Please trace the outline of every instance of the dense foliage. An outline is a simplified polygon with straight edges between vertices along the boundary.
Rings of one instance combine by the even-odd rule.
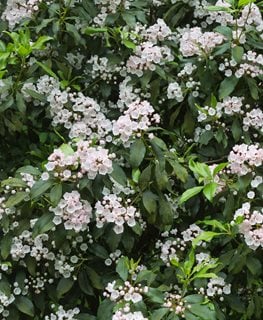
[[[263,319],[262,275],[263,219],[262,199],[263,189],[262,167],[263,161],[263,112],[262,108],[263,88],[263,36],[262,1],[236,0],[9,0],[1,1],[0,42],[0,132],[1,138],[0,171],[0,318],[4,320],[42,319],[117,320],[225,320]]]

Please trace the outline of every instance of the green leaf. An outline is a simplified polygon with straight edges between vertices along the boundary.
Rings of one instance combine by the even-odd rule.
[[[135,181],[136,185],[139,181],[139,178],[141,173],[139,169],[138,168],[136,169],[132,169],[132,179],[134,183]]]
[[[227,162],[219,164],[214,168],[213,173],[213,177],[215,177],[215,175],[224,169],[228,164]]]
[[[239,0],[238,2],[238,6],[239,8],[247,5],[251,3],[253,3],[257,0]]]
[[[93,296],[94,294],[94,292],[92,287],[88,276],[85,270],[81,270],[79,273],[78,278],[78,283],[79,287],[83,293],[84,292],[86,295]]]
[[[145,191],[142,198],[143,200],[143,204],[145,208],[150,214],[154,214],[156,212],[157,208],[157,204],[158,196],[153,193],[150,191]]]
[[[189,167],[193,172],[197,174],[201,177],[206,179],[207,180],[211,180],[212,176],[211,171],[208,165],[204,163],[196,162],[192,161],[194,160],[192,158],[189,162]]]
[[[118,261],[116,268],[116,271],[124,282],[125,281],[128,279],[129,271],[129,267],[128,262],[126,257],[121,257]]]
[[[126,175],[124,171],[118,164],[114,163],[113,164],[113,170],[110,175],[115,181],[119,183],[123,186],[127,186],[127,179]]]
[[[38,33],[50,23],[56,18],[51,18],[49,19],[45,19],[41,20],[39,24],[38,25],[35,29],[37,33]]]
[[[74,39],[76,43],[80,43],[82,39],[81,38],[80,34],[78,30],[75,26],[75,25],[67,23],[65,23],[66,27],[66,29],[69,33]]]
[[[27,185],[26,182],[18,178],[9,178],[7,179],[2,181],[1,184],[2,187],[8,186],[12,187],[16,188],[14,187],[19,187],[20,189],[20,187],[24,188],[28,186]]]
[[[82,314],[75,315],[74,318],[78,320],[96,320],[96,317],[87,313],[80,313]]]
[[[204,278],[217,278],[217,275],[214,273],[205,273],[199,272],[201,273],[197,273],[193,278],[193,279]]]
[[[215,320],[217,319],[215,310],[213,305],[209,303],[209,304],[202,305],[200,304],[192,304],[190,310],[191,313],[199,317],[203,320]]]
[[[14,100],[12,96],[11,95],[8,99],[2,102],[0,100],[0,112],[3,112],[8,109],[12,107],[14,102]]]
[[[203,232],[192,241],[193,246],[199,245],[197,244],[202,241],[209,242],[215,237],[223,234],[225,233],[220,233],[209,231],[205,231]]]
[[[134,27],[136,23],[136,16],[135,18],[134,14],[126,13],[122,13],[122,17],[124,21],[125,21],[128,26]]]
[[[57,184],[51,189],[50,194],[50,200],[55,207],[59,202],[62,196],[62,184],[58,183],[60,184]]]
[[[160,190],[163,190],[167,188],[169,182],[168,177],[166,172],[159,162],[157,162],[155,166],[155,172],[154,170],[155,175],[155,179],[158,187]]]
[[[153,271],[149,270],[144,270],[140,271],[136,278],[136,279],[135,283],[139,283],[143,281],[146,281],[148,286],[149,286],[153,283],[157,276]]]
[[[115,303],[109,300],[110,299],[106,299],[100,303],[97,314],[97,320],[112,320],[112,311],[115,304]]]
[[[251,96],[254,100],[259,100],[259,89],[257,83],[258,82],[254,79],[249,77],[246,77],[246,81],[248,85]]]
[[[150,165],[147,167],[141,172],[138,183],[139,183],[139,187],[143,190],[147,188],[148,188],[149,185],[151,180],[152,170],[152,166]]]
[[[202,191],[204,187],[202,186],[196,186],[198,187],[194,187],[185,191],[180,198],[179,203],[180,204],[184,203],[185,202],[196,195]]]
[[[22,94],[18,92],[16,94],[16,102],[18,110],[22,113],[25,113],[26,111],[26,105]]]
[[[58,80],[59,79],[57,75],[45,64],[42,63],[38,61],[36,63],[49,75],[54,78]]]
[[[12,241],[12,236],[8,234],[4,235],[6,236],[3,236],[1,243],[0,241],[1,246],[0,244],[1,255],[4,260],[8,257],[10,252]]]
[[[75,155],[73,154],[75,153],[72,147],[68,144],[65,143],[63,144],[58,148],[67,156]]]
[[[240,46],[234,46],[236,47],[232,48],[232,56],[237,63],[241,63],[243,56],[244,52],[244,48]]]
[[[6,207],[10,208],[15,206],[22,202],[27,197],[28,197],[29,194],[26,192],[22,192],[22,191],[20,192],[16,192],[16,194],[15,195],[11,195],[6,202],[6,204],[5,202]]]
[[[224,26],[218,26],[213,30],[225,36],[228,40],[232,40],[233,35],[232,30],[230,27]]]
[[[235,311],[241,314],[243,314],[245,312],[246,308],[244,303],[241,299],[240,297],[232,295],[228,295],[224,297],[225,299],[225,300],[230,307],[231,308]]]
[[[214,11],[218,12],[223,11],[229,12],[230,10],[229,8],[222,6],[208,6],[205,8],[209,11]]]
[[[155,288],[149,288],[148,292],[145,294],[149,299],[150,301],[154,303],[163,304],[164,300],[164,295],[159,289]]]
[[[99,289],[97,290],[102,290],[104,287],[102,283],[102,280],[98,273],[92,268],[88,267],[85,268],[87,275],[88,275],[90,280],[93,287],[94,288]]]
[[[231,94],[235,89],[239,81],[239,78],[234,77],[236,76],[232,76],[228,78],[225,78],[221,83],[219,89],[219,98],[220,100],[223,99]]]
[[[86,28],[84,32],[86,33],[84,34],[91,35],[99,33],[104,33],[108,31],[108,29],[106,28],[101,28],[89,27],[87,28]]]
[[[54,227],[53,218],[54,217],[53,213],[47,212],[48,213],[44,213],[36,222],[33,228],[32,236],[35,237],[40,234],[42,234],[50,230]]]
[[[183,265],[184,271],[187,276],[189,276],[194,265],[195,261],[195,254],[193,249],[191,249],[190,254],[189,252],[188,258],[184,263]]]
[[[184,296],[184,301],[186,301],[186,302],[191,304],[195,303],[199,303],[201,304],[203,302],[204,298],[202,295],[198,294],[191,294],[193,295],[189,295],[185,297]]]
[[[195,316],[191,313],[189,312],[191,311],[186,310],[184,313],[185,319],[188,320],[200,320],[200,318],[196,316]],[[201,320],[203,320],[202,318]]]
[[[20,168],[15,172],[20,173],[28,173],[34,175],[40,175],[40,171],[36,168],[30,165],[27,165],[29,166],[25,166]]]
[[[31,198],[34,199],[35,199],[42,195],[53,185],[53,181],[49,180],[45,181],[41,180],[38,180],[33,186],[31,190]]]
[[[240,139],[243,132],[239,121],[236,117],[233,122],[231,127],[231,131],[233,135],[235,142],[238,142]]]
[[[217,228],[222,231],[227,231],[226,227],[219,221],[217,220],[206,220],[202,221],[202,224],[209,225],[213,227],[215,229]]]
[[[178,161],[174,160],[168,159],[169,163],[172,165],[174,173],[178,179],[182,181],[184,184],[186,181],[188,176],[188,172],[187,171]]]
[[[141,140],[137,140],[131,145],[130,152],[130,163],[133,168],[138,168],[141,163],[143,160],[146,153],[146,148],[143,141]]]
[[[70,291],[70,290],[74,284],[74,281],[72,279],[68,278],[61,278],[59,282],[56,289],[58,298],[60,299],[63,295],[69,291]]]
[[[37,41],[33,43],[32,48],[32,49],[36,50],[40,50],[44,49],[44,44],[49,41],[52,40],[53,40],[53,38],[48,36],[40,36],[37,40]]]
[[[19,311],[29,316],[33,317],[35,314],[34,306],[31,300],[30,301],[27,297],[21,296],[20,296],[16,298],[15,303],[16,306]]]
[[[262,266],[261,262],[257,259],[251,256],[250,255],[247,259],[246,264],[249,270],[254,276],[259,275],[260,275],[260,274],[262,270]]]
[[[150,320],[160,320],[165,319],[165,315],[169,312],[169,309],[167,308],[160,308],[162,309],[155,310],[152,314],[150,318]]]
[[[26,89],[24,90],[25,92],[26,93],[33,98],[42,102],[46,102],[46,99],[44,95],[37,92],[33,90],[29,89]]]
[[[211,203],[215,195],[218,184],[214,182],[212,182],[210,183],[205,185],[203,189],[203,193],[207,199],[208,199]]]
[[[172,225],[174,216],[173,217],[173,212],[170,203],[163,198],[161,196],[159,199],[159,213],[162,225]]]

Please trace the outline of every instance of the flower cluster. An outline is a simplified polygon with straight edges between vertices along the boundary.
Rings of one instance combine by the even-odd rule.
[[[130,140],[132,136],[137,135],[144,131],[147,131],[150,126],[155,123],[159,123],[160,119],[159,114],[155,113],[153,108],[148,101],[143,101],[137,100],[128,106],[128,109],[124,111],[124,115],[120,116],[114,123],[113,121],[113,127],[112,131],[115,136],[120,136],[121,140],[125,146],[130,146]]]
[[[112,166],[112,161],[111,159],[115,157],[115,154],[109,154],[109,150],[104,148],[100,146],[96,147],[91,147],[88,143],[80,141],[78,144],[78,148],[77,153],[79,155],[81,171],[82,174],[87,174],[88,178],[92,180],[96,178],[97,174],[104,175],[111,173],[113,169]]]
[[[193,224],[188,227],[187,229],[182,232],[181,233],[182,237],[179,236],[175,237],[178,233],[178,229],[173,229],[169,232],[166,232],[162,233],[162,237],[164,237],[165,241],[158,240],[155,245],[158,250],[159,248],[161,252],[160,257],[160,258],[167,266],[171,266],[170,265],[171,260],[179,261],[181,258],[187,247],[187,244],[197,237],[203,231],[197,225]]]
[[[220,71],[224,71],[224,73],[226,77],[231,77],[233,74],[236,78],[240,78],[244,76],[248,76],[253,78],[261,76],[263,73],[262,67],[263,63],[263,58],[262,54],[257,54],[256,52],[252,51],[247,51],[249,52],[243,54],[241,63],[236,62],[235,58],[230,59],[226,58],[225,57],[224,62],[220,63],[218,67]]]
[[[238,223],[239,231],[243,235],[246,243],[251,249],[255,250],[259,247],[263,247],[263,210],[253,210],[251,214],[251,206],[249,202],[245,202],[235,213],[234,218],[234,222]]]
[[[175,82],[173,82],[169,84],[167,90],[167,95],[168,99],[175,99],[179,102],[182,102],[184,99],[182,88],[180,87],[179,83]]]
[[[125,281],[123,285],[117,285],[115,280],[112,282],[107,284],[103,295],[108,298],[112,301],[116,302],[118,301],[122,301],[130,303],[134,303],[134,304],[139,302],[143,300],[142,295],[143,294],[148,292],[148,287],[142,287],[140,283],[138,286],[133,286],[129,281]]]
[[[100,146],[94,147],[90,146],[90,141],[82,141],[80,140],[77,144],[77,149],[76,153],[70,146],[65,146],[65,153],[63,149],[55,149],[53,153],[48,157],[48,161],[45,167],[48,172],[53,173],[54,177],[58,178],[63,181],[72,180],[76,180],[77,178],[81,178],[85,175],[87,175],[89,179],[95,179],[98,174],[104,175],[108,174],[112,172],[112,160],[110,160],[116,156],[113,154],[108,154],[109,150],[104,148]],[[44,176],[44,180],[49,178],[49,175]]]
[[[102,201],[98,201],[95,205],[96,224],[98,228],[102,228],[105,223],[111,223],[115,224],[113,229],[116,234],[124,233],[124,223],[131,227],[135,227],[136,221],[140,218],[140,214],[134,206],[129,205],[130,199],[127,200],[127,203],[123,202],[122,198],[117,196],[116,194],[110,194],[104,196]]]
[[[163,41],[169,39],[171,39],[172,33],[171,29],[169,28],[163,19],[157,19],[157,23],[151,26],[144,31],[142,32],[142,36],[147,40],[153,43],[157,43],[157,41]]]
[[[100,57],[97,55],[93,55],[87,62],[88,66],[89,64],[91,68],[91,70],[87,69],[86,72],[88,76],[90,74],[92,79],[100,78],[108,83],[112,80],[116,80],[116,76],[114,79],[114,74],[120,74],[123,68],[120,66],[115,65],[111,65],[108,58],[106,57]]]
[[[226,284],[224,279],[222,277],[219,277],[210,279],[207,285],[206,294],[209,297],[215,296],[216,295],[221,296],[222,294],[229,295],[231,292],[231,284]]]
[[[9,28],[12,29],[22,20],[26,18],[31,18],[32,15],[39,10],[39,4],[43,1],[41,0],[8,0],[6,6],[5,10],[2,15],[2,19],[7,20],[9,25]]]
[[[112,320],[146,320],[149,318],[145,318],[141,311],[129,312],[125,312],[125,310],[119,310],[113,315]]]
[[[54,312],[49,315],[46,315],[44,319],[45,320],[76,320],[75,315],[78,315],[80,312],[79,308],[70,309],[66,311],[63,306],[60,305],[57,309],[58,310]],[[53,307],[55,307],[54,305]]]
[[[253,108],[251,111],[246,113],[244,118],[243,119],[243,130],[248,132],[249,128],[253,128],[260,131],[261,132],[263,132],[263,112],[261,109],[257,108]]]
[[[15,300],[15,296],[12,294],[8,295],[3,292],[0,289],[0,314],[1,314],[3,318],[2,318],[3,320],[7,318],[4,318],[9,316],[9,311],[5,308],[12,304]]]
[[[18,237],[13,237],[10,252],[12,258],[16,261],[23,259],[28,255],[32,257],[37,261],[40,261],[41,259],[50,260],[55,260],[55,256],[53,252],[49,250],[48,246],[45,244],[49,239],[48,234],[43,234],[37,235],[34,239],[32,233],[32,232],[28,230],[24,230]]]
[[[59,83],[56,79],[48,76],[41,76],[35,85],[32,83],[27,83],[23,85],[22,91],[26,99],[31,100],[30,95],[28,95],[27,90],[28,89],[35,91],[40,94],[48,97],[46,98],[50,105],[50,114],[52,118],[52,122],[53,126],[63,125],[67,129],[69,130],[69,136],[72,140],[73,138],[92,139],[111,139],[110,133],[112,128],[111,121],[101,112],[101,108],[97,102],[93,99],[84,95],[80,92],[70,92],[69,88],[61,91]]]
[[[169,310],[173,312],[177,315],[184,317],[184,312],[186,308],[183,299],[182,295],[178,293],[170,292],[166,292],[165,295],[165,301],[163,305],[164,307],[169,308]]]
[[[149,41],[147,41],[137,46],[135,50],[135,55],[130,56],[127,62],[127,72],[132,74],[136,74],[138,77],[142,77],[144,70],[148,70],[155,71],[157,65],[164,65],[165,63],[173,60],[173,56],[169,47],[165,46],[160,46],[156,45]]]
[[[257,145],[250,145],[242,144],[240,145],[235,145],[230,153],[228,157],[229,164],[229,168],[232,174],[236,174],[242,176],[247,174],[247,173],[252,171],[252,168],[261,166],[263,162],[263,149],[261,148]]]
[[[118,7],[122,5],[125,10],[129,9],[132,1],[128,0],[123,0],[125,1],[119,0],[95,0],[94,2],[100,9],[100,11],[93,19],[94,24],[99,26],[103,26],[108,15],[111,14],[116,14]]]
[[[188,57],[198,55],[200,56],[204,54],[209,55],[215,47],[223,43],[224,39],[224,36],[218,33],[212,32],[205,32],[203,33],[201,27],[193,27],[195,28],[187,29],[183,30],[180,40],[180,51],[184,57]]]
[[[50,212],[54,212],[55,216],[53,221],[56,225],[61,224],[63,221],[65,229],[69,230],[73,229],[77,232],[81,231],[86,230],[89,223],[92,217],[92,208],[88,201],[82,200],[80,195],[78,191],[71,191],[73,192],[68,192],[63,195],[63,200],[62,198],[56,208],[50,208]]]

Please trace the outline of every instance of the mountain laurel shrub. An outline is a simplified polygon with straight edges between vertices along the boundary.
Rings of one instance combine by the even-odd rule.
[[[93,320],[261,320],[263,316],[262,273],[263,221],[262,197],[263,191],[263,105],[263,1],[253,0],[5,0],[0,4],[0,142],[1,146],[0,163],[0,320],[54,320],[58,319]]]

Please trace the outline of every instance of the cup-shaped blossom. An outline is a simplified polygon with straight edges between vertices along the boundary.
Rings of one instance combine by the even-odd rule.
[[[50,208],[50,211],[55,214],[53,221],[56,225],[63,223],[66,230],[74,230],[77,232],[82,231],[87,229],[92,217],[92,208],[88,201],[81,199],[81,196],[78,191],[66,192],[63,197],[55,208]]]

